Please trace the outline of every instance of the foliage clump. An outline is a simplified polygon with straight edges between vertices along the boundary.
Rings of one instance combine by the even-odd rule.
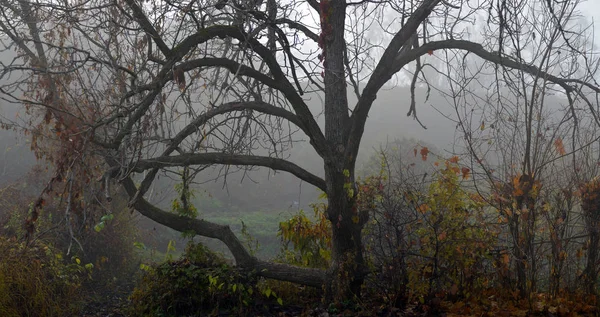
[[[247,306],[251,303],[256,286],[256,282],[251,273],[242,271],[228,264],[226,260],[203,245],[190,243],[181,259],[174,261],[168,261],[155,267],[144,266],[147,272],[130,297],[131,304],[129,310],[129,316],[197,316],[222,310],[240,310]]]
[[[313,205],[315,220],[311,220],[302,210],[288,220],[280,223],[278,235],[282,238],[282,249],[281,260],[285,263],[307,267],[318,268],[326,268],[329,264],[331,257],[331,231],[330,224],[325,215],[325,204],[322,203]]]
[[[71,316],[77,313],[80,307],[80,291],[81,283],[91,268],[81,264],[81,260],[74,258],[67,260],[53,248],[39,241],[33,242],[28,245],[0,236],[0,285],[0,316],[10,317],[27,316]]]

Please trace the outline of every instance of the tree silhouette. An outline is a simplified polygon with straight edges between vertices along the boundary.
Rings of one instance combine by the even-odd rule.
[[[381,88],[395,81],[410,81],[413,88],[424,80],[422,70],[441,58],[444,65],[456,65],[463,56],[477,56],[484,64],[519,70],[560,87],[565,95],[584,99],[587,92],[600,93],[589,72],[577,73],[539,67],[507,51],[520,49],[507,41],[507,35],[522,31],[510,23],[521,13],[507,9],[512,0],[470,2],[462,0],[368,1],[317,0],[297,1],[224,1],[196,0],[179,2],[122,0],[110,1],[52,1],[0,0],[0,32],[5,51],[16,51],[16,56],[2,65],[2,75],[9,82],[1,87],[4,100],[25,104],[31,116],[29,129],[37,155],[54,163],[56,174],[43,193],[52,193],[52,182],[67,182],[69,207],[78,212],[75,200],[90,196],[76,194],[102,185],[109,200],[112,180],[121,184],[129,196],[130,206],[145,216],[174,229],[221,240],[228,246],[239,266],[249,268],[266,277],[315,286],[326,285],[330,293],[342,296],[359,295],[366,269],[363,257],[361,230],[368,219],[368,211],[356,208],[355,164],[367,118]],[[190,202],[186,198],[196,174],[210,166],[225,166],[224,172],[261,167],[287,172],[323,190],[327,196],[327,216],[332,225],[332,262],[328,270],[307,269],[258,260],[249,253],[227,226],[189,217]],[[154,180],[161,175],[176,176],[182,184],[176,212],[164,210],[149,201],[147,195]],[[305,137],[322,160],[322,175],[314,174],[283,156],[294,142]],[[318,124],[318,115],[308,108],[308,99],[323,96],[324,127]],[[547,16],[553,17],[561,1],[533,0]],[[584,69],[593,69],[588,52],[567,45],[560,50],[588,61]],[[496,26],[493,36],[473,35],[482,19]],[[559,19],[550,19],[558,33],[567,34]],[[40,198],[28,225],[33,225],[44,199]],[[348,88],[359,98],[355,105],[347,103]],[[413,92],[410,113],[417,117]],[[593,98],[585,99],[592,111],[596,105]]]

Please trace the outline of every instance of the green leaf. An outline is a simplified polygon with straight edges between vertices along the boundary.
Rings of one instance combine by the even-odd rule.
[[[169,242],[167,248],[167,252],[175,252],[176,250],[175,245],[175,241],[173,240],[169,240]]]
[[[269,298],[271,294],[271,292],[272,292],[270,288],[268,288],[265,290],[265,294],[267,298]]]
[[[101,222],[94,226],[94,229],[96,232],[100,232],[103,228],[104,230],[105,224],[105,223],[101,221]]]
[[[283,302],[281,298],[277,298],[277,301],[280,306],[283,306]]]

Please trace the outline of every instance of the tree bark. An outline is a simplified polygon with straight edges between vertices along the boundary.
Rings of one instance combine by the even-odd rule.
[[[354,191],[354,167],[345,155],[345,148],[347,141],[347,136],[346,132],[349,125],[349,115],[344,63],[343,58],[346,46],[344,36],[346,11],[346,4],[344,0],[323,0],[321,4],[321,45],[324,51],[325,116],[325,136],[332,149],[331,156],[325,160],[325,179],[328,197],[328,204],[327,215],[332,225],[332,263],[328,271],[327,292],[329,297],[334,300],[352,299],[360,296],[360,290],[364,279],[362,275],[364,264],[362,252],[361,233],[363,224],[358,221],[353,211]]]
[[[600,222],[594,219],[590,221],[592,223],[588,224],[589,236],[589,245],[587,253],[587,261],[586,266],[584,272],[586,291],[590,294],[596,294],[597,267],[598,255],[598,249],[600,246],[600,233],[598,227],[600,226]]]

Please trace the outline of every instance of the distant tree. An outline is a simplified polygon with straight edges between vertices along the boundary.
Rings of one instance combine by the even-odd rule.
[[[239,266],[249,268],[266,277],[316,286],[326,285],[330,294],[344,297],[359,296],[366,270],[363,254],[362,230],[368,219],[368,211],[356,208],[355,164],[367,118],[381,88],[392,81],[411,81],[411,104],[409,115],[417,116],[414,92],[429,61],[441,58],[448,67],[459,65],[466,56],[477,56],[487,65],[514,69],[551,83],[569,96],[582,96],[584,91],[600,92],[588,72],[578,73],[536,66],[523,56],[523,48],[512,44],[507,34],[529,31],[522,26],[536,27],[539,21],[521,21],[522,12],[508,8],[512,2],[537,4],[548,25],[564,37],[569,35],[557,14],[564,1],[473,1],[457,0],[371,1],[316,0],[298,1],[141,1],[132,0],[102,1],[50,1],[0,0],[0,30],[5,51],[16,50],[16,57],[2,67],[2,76],[12,80],[2,87],[3,99],[25,104],[31,116],[32,148],[55,165],[56,175],[43,192],[52,193],[52,182],[68,182],[68,208],[77,213],[77,192],[89,190],[98,178],[106,189],[114,179],[124,187],[130,198],[130,206],[145,216],[174,229],[221,240],[227,245]],[[261,261],[252,256],[228,227],[198,219],[190,200],[193,182],[201,171],[212,166],[222,166],[224,174],[239,166],[243,170],[258,166],[288,172],[327,193],[327,215],[332,227],[332,260],[329,270],[309,269]],[[319,176],[286,159],[284,154],[294,141],[305,137],[322,160],[323,175]],[[146,199],[154,179],[162,175],[179,178],[180,185],[171,212],[158,207]],[[324,95],[324,130],[317,122],[318,114],[310,112],[306,100]],[[579,56],[580,60],[592,58],[588,51],[568,44],[560,49],[562,56]],[[491,26],[494,37],[477,36],[483,20]],[[32,227],[44,200],[37,201],[28,225]],[[347,103],[348,88],[358,99],[355,105]]]
[[[442,72],[448,80],[447,98],[454,104],[456,118],[474,174],[473,183],[488,198],[488,202],[496,208],[506,225],[505,235],[510,244],[510,261],[516,276],[516,286],[524,297],[538,290],[539,271],[544,267],[550,267],[550,282],[553,292],[558,292],[568,244],[566,228],[573,217],[575,185],[579,174],[580,156],[590,156],[590,147],[598,138],[583,130],[598,125],[597,101],[598,88],[595,79],[598,62],[586,49],[590,42],[585,34],[590,27],[577,13],[578,1],[565,2],[551,1],[503,1],[498,7],[500,25],[482,26],[482,35],[498,44],[499,50],[496,54],[516,63],[527,61],[528,67],[511,67],[506,64],[488,65],[465,57],[463,64],[448,64]],[[550,265],[545,265],[540,240],[545,238],[544,232],[548,233],[551,255]],[[560,74],[564,80],[551,74]]]

